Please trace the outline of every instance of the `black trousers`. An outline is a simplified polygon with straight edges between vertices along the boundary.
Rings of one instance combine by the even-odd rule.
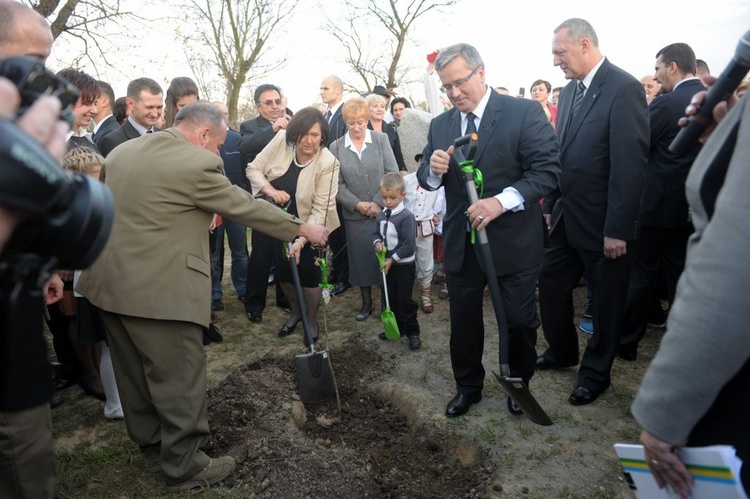
[[[578,334],[574,321],[572,290],[577,286],[584,269],[594,290],[594,331],[583,354],[578,372],[578,385],[596,392],[604,391],[610,384],[610,371],[619,343],[620,326],[624,311],[632,258],[632,245],[628,245],[628,251],[624,256],[611,260],[604,257],[602,245],[602,251],[588,251],[575,248],[568,241],[564,223],[561,219],[550,236],[550,248],[546,251],[539,277],[540,311],[544,336],[550,346],[543,355],[547,360],[561,366],[576,366],[579,360]]]
[[[649,315],[649,304],[659,298],[659,281],[662,270],[666,282],[668,302],[673,303],[677,283],[685,265],[687,240],[693,231],[693,227],[667,228],[657,228],[643,227],[634,249],[634,256],[620,339],[620,351],[625,354],[634,356],[637,352],[638,344],[645,334]]]
[[[244,304],[247,313],[262,313],[265,307],[268,284],[268,279],[272,264],[274,251],[283,252],[282,242],[259,231],[253,230],[251,237],[252,250],[249,256]],[[288,302],[277,280],[276,285],[276,305],[283,307],[288,306]]]
[[[346,241],[347,240],[343,215],[343,209],[341,203],[336,203],[338,217],[341,222],[340,226],[329,234],[329,243],[333,256],[333,269],[330,278],[331,283],[341,282],[346,284],[349,279],[349,268]]]
[[[420,332],[417,316],[419,305],[413,298],[413,291],[416,271],[415,262],[392,265],[386,277],[389,303],[390,307],[396,318],[399,330],[402,336],[418,336]],[[382,303],[385,304],[384,296]]]
[[[484,292],[487,282],[487,276],[481,267],[467,233],[463,264],[459,273],[447,272],[446,277],[450,301],[450,314],[451,326],[450,349],[451,361],[458,392],[468,394],[480,392],[483,387],[485,372],[482,362],[485,333],[483,313]],[[521,378],[528,384],[534,372],[536,355],[535,350],[539,320],[536,309],[535,294],[538,266],[520,272],[496,277],[500,288],[502,304],[508,325],[509,341],[509,364],[511,376]]]

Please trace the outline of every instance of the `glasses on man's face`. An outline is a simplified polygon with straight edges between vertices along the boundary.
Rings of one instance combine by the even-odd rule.
[[[477,66],[467,77],[457,80],[452,83],[446,84],[440,87],[440,90],[444,93],[448,94],[452,91],[455,86],[460,89],[476,74],[478,70],[481,66]]]
[[[271,106],[275,103],[278,107],[279,106],[282,104],[282,99],[280,98],[275,100],[269,99],[264,101],[260,101],[260,103],[270,107]]]
[[[365,126],[368,122],[364,120],[359,120],[361,121],[351,122],[346,122],[347,127],[349,128],[353,128],[357,127],[357,128]]]

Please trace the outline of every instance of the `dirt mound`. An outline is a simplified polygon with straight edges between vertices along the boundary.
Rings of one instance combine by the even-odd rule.
[[[440,432],[408,417],[407,413],[388,399],[367,379],[368,373],[377,372],[383,361],[378,354],[367,351],[358,341],[335,351],[331,357],[340,397],[341,413],[335,399],[316,406],[304,406],[297,397],[296,373],[293,358],[266,358],[237,370],[209,392],[209,416],[213,436],[206,453],[215,456],[229,454],[237,459],[237,468],[224,485],[245,496],[284,498],[309,497],[373,497],[414,498],[454,497],[484,498],[491,472],[482,465],[483,454],[478,447],[451,432]]]

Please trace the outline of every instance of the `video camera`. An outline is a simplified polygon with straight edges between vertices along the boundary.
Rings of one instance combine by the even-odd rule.
[[[55,261],[54,268],[81,269],[90,266],[101,252],[111,232],[114,210],[111,194],[108,187],[82,174],[72,174],[62,169],[60,163],[52,157],[44,147],[9,120],[0,117],[0,205],[24,217],[0,255],[0,261],[19,254],[33,254]],[[37,59],[26,57],[0,58],[0,74],[15,84],[22,98],[19,114],[23,114],[41,95],[52,95],[60,99],[62,106],[60,118],[72,124],[72,112],[79,95],[77,89],[64,79],[52,73]]]

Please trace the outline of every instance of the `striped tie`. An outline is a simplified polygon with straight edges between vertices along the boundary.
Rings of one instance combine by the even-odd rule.
[[[466,115],[467,122],[465,134],[471,134],[476,133],[475,115],[471,112]],[[462,151],[465,156],[468,152],[469,148],[469,143],[462,145]]]
[[[584,95],[586,88],[585,84],[581,81],[579,81],[576,88],[576,95],[575,93],[571,114],[571,120],[573,119],[580,108]]]

